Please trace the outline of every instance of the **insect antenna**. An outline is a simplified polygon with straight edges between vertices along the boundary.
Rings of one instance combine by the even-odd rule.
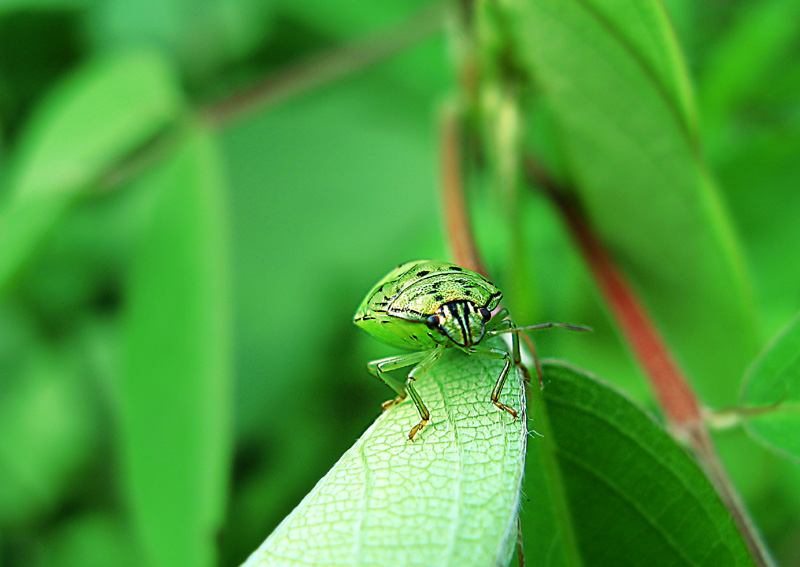
[[[587,332],[593,332],[592,328],[584,326],[552,322],[544,323],[535,325],[509,328],[510,329],[504,329],[489,331],[485,334],[493,336],[501,334],[518,332],[556,327],[574,331]]]

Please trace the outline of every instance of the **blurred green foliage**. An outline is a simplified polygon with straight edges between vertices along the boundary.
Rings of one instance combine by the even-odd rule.
[[[425,3],[225,0],[140,2],[129,0],[16,0],[0,5],[0,565],[239,565],[378,415],[388,391],[363,370],[366,361],[389,353],[351,324],[351,315],[368,288],[393,265],[414,258],[447,258],[438,193],[438,114],[442,102],[458,88],[450,40],[444,31],[370,67],[214,129],[199,120],[201,108],[350,40],[397,25]],[[741,266],[742,288],[752,287],[752,311],[710,321],[694,291],[719,292],[721,304],[736,304],[739,290],[722,289],[717,266],[672,264],[637,281],[648,301],[674,307],[661,321],[693,373],[714,375],[700,387],[705,402],[732,403],[745,365],[800,309],[800,265],[794,256],[800,205],[800,67],[800,18],[794,3],[777,0],[740,0],[723,3],[664,0],[689,76],[686,84],[669,80],[675,61],[652,62],[656,84],[684,103],[675,111],[690,134],[676,151],[654,142],[656,150],[681,154],[662,191],[681,181],[694,155],[704,155],[707,179],[720,193],[719,214],[742,250]],[[564,332],[538,336],[538,349],[587,367],[653,408],[646,385],[621,342],[556,212],[542,195],[524,193],[517,212],[522,235],[509,232],[503,205],[483,178],[475,183],[472,211],[481,248],[519,323],[559,320],[589,324],[597,330],[591,341]],[[775,555],[785,565],[800,564],[800,472],[795,464],[772,455],[736,429],[715,438],[731,474]],[[574,151],[539,100],[531,100],[532,126],[520,136],[559,174],[577,168],[604,234],[633,269],[656,253],[662,234],[647,234],[635,206],[670,227],[668,210],[649,201],[625,203],[625,233],[612,231],[614,209],[590,194],[597,179],[626,178],[630,171],[594,170],[565,156]],[[557,116],[588,116],[568,100],[556,101]],[[736,345],[735,360],[724,366],[712,345]],[[535,62],[558,79],[558,56]],[[573,121],[574,130],[588,146],[594,130]],[[628,9],[615,1],[609,21]],[[676,288],[688,292],[692,302],[682,306]],[[616,69],[625,79],[627,61],[622,56]],[[648,104],[661,105],[657,88]]]

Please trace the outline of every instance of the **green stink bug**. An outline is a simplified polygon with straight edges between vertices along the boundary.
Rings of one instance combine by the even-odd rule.
[[[502,297],[502,293],[494,284],[478,273],[447,262],[420,260],[399,265],[376,284],[363,300],[354,317],[354,323],[388,344],[417,352],[371,361],[367,370],[395,390],[399,397],[382,404],[385,410],[410,395],[422,419],[408,434],[410,440],[429,422],[430,413],[412,383],[439,359],[445,348],[455,347],[469,354],[504,360],[505,364],[492,389],[490,400],[497,407],[517,417],[517,411],[502,403],[499,399],[512,363],[521,364],[518,331],[551,327],[560,327],[575,330],[590,330],[584,327],[554,323],[550,323],[518,328],[507,316],[507,310],[502,309],[492,316]],[[499,348],[479,344],[484,337],[513,332],[512,353]],[[408,374],[404,385],[384,372],[415,365]]]

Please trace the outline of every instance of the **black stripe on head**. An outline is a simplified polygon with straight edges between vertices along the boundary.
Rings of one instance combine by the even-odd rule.
[[[469,322],[469,302],[460,302],[457,304],[458,320],[464,334],[465,341],[463,346],[472,344],[472,339]]]
[[[464,325],[467,330],[468,340],[467,345],[472,345],[476,343],[472,330],[471,322],[472,316],[475,312],[475,306],[470,302],[467,301],[463,302],[464,310]]]
[[[449,314],[453,321],[457,322],[460,329],[461,335],[459,338],[463,340],[457,340],[453,337],[452,337],[457,344],[465,344],[466,339],[467,335],[467,330],[461,315],[456,304],[451,303],[447,305]]]
[[[469,327],[468,312],[468,302],[454,301],[445,304],[440,308],[442,315],[442,320],[440,323],[440,330],[444,332],[454,343],[462,347],[471,344],[471,336]]]

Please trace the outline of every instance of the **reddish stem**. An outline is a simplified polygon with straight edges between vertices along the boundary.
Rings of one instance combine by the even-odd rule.
[[[441,169],[443,210],[447,239],[450,244],[453,259],[458,264],[486,276],[486,271],[476,247],[464,194],[462,167],[462,141],[459,118],[456,110],[451,107],[444,110],[441,125]]]
[[[686,378],[672,357],[668,348],[630,285],[576,208],[560,199],[561,210],[568,225],[607,304],[611,310],[628,344],[644,370],[663,410],[672,426],[683,431],[695,429],[702,421],[700,406]]]
[[[423,8],[398,25],[313,56],[298,64],[277,72],[251,87],[238,92],[203,109],[206,118],[214,127],[226,126],[257,111],[261,110],[367,68],[403,51],[440,31],[443,24],[443,7],[437,3]]]
[[[544,189],[559,208],[591,272],[600,291],[634,355],[643,369],[659,402],[671,426],[688,434],[702,424],[701,408],[696,396],[680,368],[674,360],[667,346],[632,287],[604,247],[575,203],[568,197],[565,189],[559,185],[537,161],[528,156],[525,161],[526,174],[531,181]]]
[[[567,193],[535,160],[528,158],[525,163],[527,176],[536,184],[542,187],[559,207],[583,255],[599,289],[619,326],[631,350],[643,369],[672,429],[687,441],[738,526],[757,565],[764,567],[772,566],[773,562],[715,451],[712,440],[702,419],[700,404],[688,381],[671,355],[667,346],[635,292],[591,228],[587,220],[574,202],[567,197]]]

